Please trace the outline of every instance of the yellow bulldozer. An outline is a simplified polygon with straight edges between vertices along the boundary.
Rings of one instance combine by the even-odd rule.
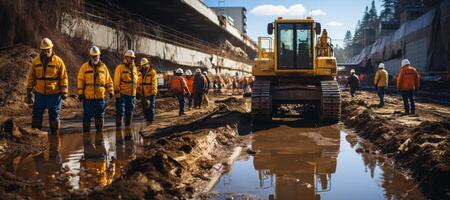
[[[305,19],[284,19],[280,17],[272,23],[268,24],[267,31],[269,35],[273,35],[273,37],[258,37],[258,54],[252,72],[255,79],[252,90],[252,116],[255,121],[270,121],[280,105],[287,104],[303,105],[304,108],[312,108],[318,115],[322,121],[331,122],[335,122],[339,121],[341,110],[341,98],[339,86],[336,80],[337,70],[336,58],[333,55],[333,47],[330,39],[327,34],[325,29],[322,34],[321,25],[309,17]]]

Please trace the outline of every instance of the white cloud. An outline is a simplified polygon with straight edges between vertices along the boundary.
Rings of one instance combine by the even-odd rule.
[[[314,16],[324,16],[328,14],[324,11],[320,9],[316,9],[311,11],[310,10],[309,15]]]
[[[331,21],[327,23],[328,26],[337,27],[343,26],[344,24],[340,22],[336,21]]]
[[[256,7],[251,10],[251,13],[258,16],[303,16],[306,10],[305,7],[301,4],[296,4],[291,6],[287,8],[285,6],[281,5],[274,5],[267,4],[263,5],[260,5]]]

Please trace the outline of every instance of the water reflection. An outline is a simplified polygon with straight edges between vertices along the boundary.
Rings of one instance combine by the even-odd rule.
[[[252,148],[256,152],[255,156],[244,155],[232,165],[230,172],[221,177],[213,190],[221,195],[219,199],[229,196],[237,196],[241,194],[266,199],[308,199],[312,200],[325,199],[425,199],[414,183],[395,170],[380,157],[370,154],[357,154],[355,150],[345,139],[346,133],[340,131],[339,127],[334,126],[315,128],[301,128],[282,125],[274,128],[257,132],[253,135]]]
[[[35,181],[39,180],[48,187],[52,187],[55,184],[66,184],[60,180],[64,180],[63,175],[68,180],[71,187],[75,189],[97,186],[105,186],[109,184],[122,173],[122,168],[131,160],[143,151],[143,139],[138,132],[142,129],[142,124],[137,124],[130,129],[118,129],[104,130],[104,132],[75,133],[55,135],[48,135],[48,146],[47,150],[36,155],[18,155],[4,158],[0,161],[6,168],[10,172],[18,176],[26,178]],[[41,191],[31,191],[35,197],[35,193],[39,194]],[[55,182],[55,180],[59,179],[59,182]]]
[[[269,176],[273,179],[274,176],[278,177],[274,186],[274,193],[269,195],[269,199],[320,199],[319,192],[329,191],[331,188],[331,174],[335,173],[336,169],[337,157],[339,149],[339,129],[335,127],[318,132],[314,131],[306,131],[301,133],[291,132],[287,133],[280,137],[281,132],[276,131],[272,132],[266,132],[255,135],[252,145],[253,149],[257,152],[253,160],[254,167],[258,172],[260,180],[260,187],[264,185],[264,178]]]

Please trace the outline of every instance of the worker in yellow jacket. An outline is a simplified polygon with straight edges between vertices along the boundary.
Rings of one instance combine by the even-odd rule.
[[[116,127],[121,127],[124,114],[125,114],[125,126],[130,127],[132,120],[132,115],[135,108],[136,102],[136,97],[138,77],[138,71],[135,65],[134,58],[135,60],[135,54],[133,50],[127,50],[124,54],[123,62],[116,67],[114,75],[114,87],[116,98]]]
[[[43,114],[46,108],[48,110],[50,133],[57,134],[60,127],[60,115],[62,100],[66,100],[68,93],[68,77],[65,65],[62,59],[54,53],[53,48],[54,45],[50,39],[43,38],[40,45],[41,52],[33,61],[28,79],[27,90],[27,103],[33,103],[33,93],[34,95],[34,100],[32,122],[32,128],[42,129]]]
[[[107,105],[105,99],[109,93],[109,98],[113,98],[114,96],[113,82],[108,69],[106,65],[100,60],[101,53],[99,47],[94,46],[89,50],[90,60],[82,65],[79,71],[78,76],[77,86],[78,90],[78,95],[79,100],[83,102],[83,132],[89,132],[90,126],[91,118],[94,117],[96,130],[101,133],[103,127],[104,121],[104,115]]]
[[[385,67],[384,63],[380,63],[378,67],[378,69],[375,75],[374,82],[374,84],[378,94],[380,100],[379,107],[383,107],[385,103],[384,100],[385,91],[388,86],[388,73],[385,69]]]
[[[156,71],[152,68],[150,61],[146,58],[142,58],[140,64],[140,71],[138,81],[138,97],[140,97],[142,101],[143,111],[145,119],[149,123],[153,123],[155,116],[155,98],[158,92],[157,88],[158,84],[156,75],[157,75]]]

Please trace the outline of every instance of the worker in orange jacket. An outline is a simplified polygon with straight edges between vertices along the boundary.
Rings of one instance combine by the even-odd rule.
[[[397,77],[397,88],[401,93],[403,99],[405,114],[409,114],[411,110],[411,114],[415,114],[415,107],[414,92],[419,88],[420,84],[420,78],[418,73],[415,68],[410,65],[410,61],[408,59],[404,59],[401,64],[402,66],[399,73]]]
[[[188,87],[185,78],[181,75],[183,75],[183,69],[179,68],[175,70],[175,74],[170,83],[170,92],[172,92],[177,98],[179,102],[179,115],[185,115],[185,109],[184,111],[185,103],[185,95],[190,96],[191,94]]]
[[[194,78],[193,74],[191,70],[186,70],[186,78],[185,76],[186,80],[187,86],[190,92],[191,91],[193,93],[194,89]],[[190,95],[188,97],[188,108],[190,109],[192,106],[193,98],[193,94],[192,94]]]

